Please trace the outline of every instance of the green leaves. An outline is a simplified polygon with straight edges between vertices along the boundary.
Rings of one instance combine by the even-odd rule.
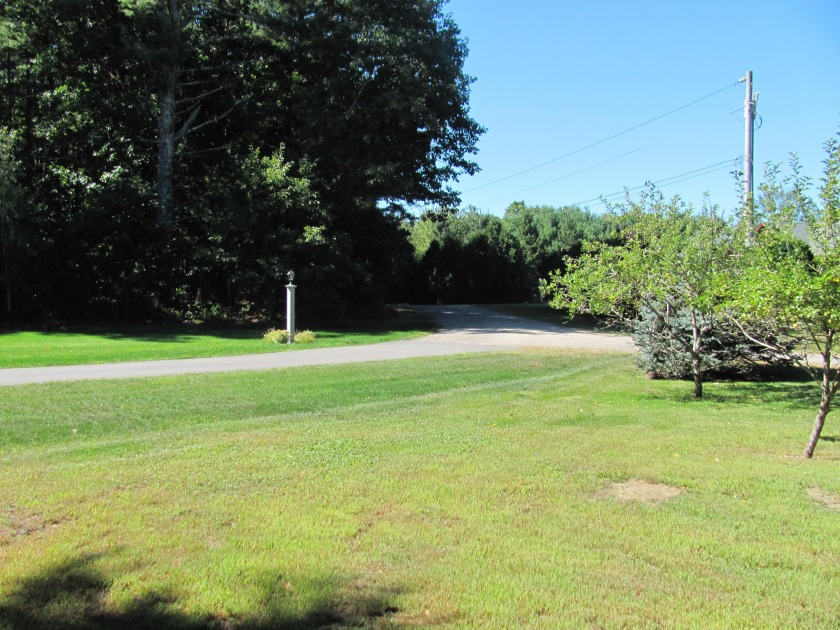
[[[569,261],[568,273],[552,275],[552,306],[631,320],[642,306],[655,310],[690,307],[710,314],[720,301],[718,275],[729,266],[732,255],[732,240],[727,225],[720,220],[696,215],[677,198],[666,200],[658,191],[650,190],[637,202],[632,201],[618,209],[617,221],[625,226],[618,245],[600,244],[590,245],[589,252],[577,261]]]
[[[732,302],[744,318],[771,317],[810,338],[822,336],[840,327],[840,224],[840,184],[837,177],[840,172],[840,146],[835,138],[826,143],[825,175],[820,191],[820,205],[805,196],[804,187],[808,182],[798,177],[798,162],[793,158],[791,165],[793,176],[780,179],[780,168],[771,166],[767,170],[767,180],[763,186],[759,206],[764,227],[756,233],[754,246],[744,249],[742,269],[738,276]]]
[[[29,225],[17,230],[24,246],[9,250],[9,265],[19,270],[20,316],[41,312],[61,317],[95,315],[106,304],[116,313],[184,312],[184,303],[212,302],[213,312],[239,312],[244,301],[269,314],[278,308],[278,289],[265,280],[279,269],[293,265],[329,294],[316,308],[329,315],[380,305],[387,289],[408,285],[396,270],[409,248],[389,208],[408,202],[458,202],[449,186],[453,178],[477,168],[470,158],[482,129],[469,115],[469,78],[463,73],[466,45],[439,0],[386,1],[254,0],[10,0],[0,3],[0,126],[20,131],[11,152]],[[133,301],[114,305],[130,292]],[[305,235],[306,225],[323,231]]]
[[[706,341],[713,336],[718,310],[723,301],[721,276],[726,273],[733,259],[732,236],[727,223],[713,217],[696,214],[677,197],[668,200],[652,187],[636,201],[629,200],[618,208],[614,222],[622,227],[618,244],[589,244],[585,254],[575,261],[568,260],[566,273],[554,272],[548,290],[552,306],[572,312],[600,315],[619,320],[629,326],[645,311],[659,323],[649,328],[649,335],[634,339],[647,350],[654,344],[665,352],[687,357],[695,379],[695,398],[702,396],[702,375],[709,368],[710,358]],[[677,325],[672,322],[678,313],[689,325]]]
[[[620,244],[593,243],[584,248],[586,253],[576,261],[569,261],[567,273],[554,272],[548,289],[553,307],[606,316],[632,322],[644,311],[649,321],[643,337],[634,337],[648,355],[675,353],[662,363],[666,365],[691,362],[697,398],[702,394],[702,374],[709,361],[710,342],[722,316],[762,352],[769,351],[771,361],[778,357],[796,361],[817,349],[822,356],[821,366],[811,370],[821,382],[822,400],[805,455],[811,457],[840,382],[834,340],[840,324],[840,142],[835,138],[825,144],[827,155],[818,204],[806,196],[809,181],[800,175],[799,163],[795,156],[790,161],[792,175],[781,179],[781,167],[768,164],[757,204],[743,209],[740,223],[729,224],[712,216],[696,215],[677,198],[667,200],[653,189],[617,208],[622,231]],[[802,352],[795,355],[796,344]]]

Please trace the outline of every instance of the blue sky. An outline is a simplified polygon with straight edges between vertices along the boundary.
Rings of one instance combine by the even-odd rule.
[[[453,16],[470,48],[465,71],[476,79],[471,91],[471,115],[488,129],[480,141],[476,159],[482,171],[455,184],[464,205],[475,205],[482,211],[500,215],[516,199],[531,205],[582,205],[602,212],[598,197],[670,178],[686,180],[659,186],[669,196],[678,194],[699,208],[705,191],[722,210],[732,210],[738,203],[737,185],[730,172],[740,168],[744,147],[744,85],[732,85],[752,69],[761,125],[755,134],[756,184],[761,183],[764,162],[787,162],[790,152],[797,152],[808,176],[820,179],[825,141],[840,131],[840,0],[739,1],[567,0],[451,0],[444,9]],[[606,142],[598,142],[720,90],[716,95]],[[698,176],[695,171],[713,166],[719,170]],[[552,161],[513,178],[516,173]]]

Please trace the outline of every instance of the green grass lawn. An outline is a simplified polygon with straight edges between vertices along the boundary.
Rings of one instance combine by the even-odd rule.
[[[840,496],[840,441],[833,416],[812,462],[800,459],[816,405],[814,383],[708,383],[706,400],[692,402],[690,383],[647,380],[633,368],[630,356],[530,351],[277,371],[6,387],[0,400],[0,628],[187,628],[448,627],[457,628],[774,627],[837,628],[840,624],[840,512],[827,505]],[[683,493],[659,504],[621,501],[605,492],[610,483],[631,480],[664,484]]]
[[[364,344],[415,338],[428,333],[431,327],[428,322],[391,320],[383,323],[381,327],[357,330],[316,330],[316,341],[305,345],[274,344],[262,341],[263,329],[253,327],[217,329],[191,326],[82,327],[56,331],[20,331],[0,332],[0,368],[48,366],[224,356]]]

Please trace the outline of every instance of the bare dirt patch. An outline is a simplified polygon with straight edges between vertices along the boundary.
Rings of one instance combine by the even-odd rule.
[[[807,489],[808,495],[813,499],[823,504],[831,510],[840,511],[840,495],[839,495],[824,491],[817,487],[812,487]]]
[[[12,508],[0,511],[0,545],[1,545],[13,538],[32,535],[45,530],[56,527],[60,524],[60,520],[53,520],[47,519],[40,515],[34,514],[21,514],[17,512]]]
[[[651,505],[655,505],[683,494],[685,490],[660,483],[656,483],[644,480],[629,480],[624,482],[613,482],[609,484],[598,493],[598,498],[613,498],[623,501],[637,501]]]

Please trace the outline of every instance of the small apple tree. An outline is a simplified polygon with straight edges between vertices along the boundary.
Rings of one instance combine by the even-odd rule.
[[[703,395],[703,378],[709,366],[708,341],[722,322],[718,312],[721,300],[719,276],[727,271],[731,263],[733,241],[729,225],[712,213],[695,214],[692,207],[676,197],[669,200],[652,187],[642,194],[638,201],[627,200],[623,205],[610,209],[618,214],[617,221],[622,227],[622,244],[591,243],[586,245],[584,254],[575,260],[568,260],[566,274],[556,272],[550,275],[547,291],[552,306],[573,312],[604,316],[628,324],[635,323],[642,311],[657,318],[656,334],[666,347],[685,356],[690,363],[696,399]]]
[[[797,359],[815,378],[821,389],[821,400],[804,456],[811,458],[840,385],[838,334],[840,330],[840,143],[835,137],[825,144],[827,155],[818,204],[807,197],[808,179],[800,176],[798,162],[794,156],[791,162],[793,175],[779,182],[779,167],[770,165],[755,212],[755,225],[745,226],[749,233],[734,275],[731,293],[726,303],[732,318],[752,341],[779,350],[779,343],[750,333],[750,322],[770,319],[785,327],[791,337],[803,339]]]

